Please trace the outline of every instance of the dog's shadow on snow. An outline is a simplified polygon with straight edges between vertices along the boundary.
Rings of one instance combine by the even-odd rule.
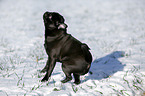
[[[99,80],[110,77],[111,76],[118,71],[122,71],[125,65],[126,64],[123,64],[117,59],[125,56],[125,52],[121,51],[116,51],[112,53],[108,55],[107,55],[104,57],[97,59],[95,59],[92,63],[90,70],[90,74],[91,72],[93,73],[88,75],[90,76],[86,76],[86,79],[84,81],[91,79],[92,80]]]

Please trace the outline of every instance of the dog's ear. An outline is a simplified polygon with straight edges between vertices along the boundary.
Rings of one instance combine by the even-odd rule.
[[[68,27],[67,24],[63,23],[60,23],[58,27],[58,29],[66,29]]]

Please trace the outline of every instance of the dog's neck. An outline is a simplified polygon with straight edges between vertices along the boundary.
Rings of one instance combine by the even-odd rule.
[[[55,37],[53,38],[58,37],[63,34],[68,34],[66,32],[66,28],[65,30],[63,29],[55,29],[53,30],[45,29],[45,39],[47,39],[47,37]]]

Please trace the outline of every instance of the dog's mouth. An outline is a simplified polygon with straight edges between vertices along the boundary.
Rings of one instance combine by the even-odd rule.
[[[49,29],[53,29],[56,28],[55,22],[52,20],[52,15],[49,13],[45,13],[43,18],[45,26]]]

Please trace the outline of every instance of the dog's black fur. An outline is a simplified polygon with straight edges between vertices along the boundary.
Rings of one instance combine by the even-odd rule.
[[[82,43],[69,34],[67,34],[67,25],[63,22],[65,21],[63,17],[59,13],[53,12],[45,12],[43,16],[44,23],[45,27],[45,42],[44,46],[47,54],[48,54],[48,59],[46,65],[42,71],[40,72],[47,72],[45,76],[41,81],[48,81],[49,77],[50,77],[53,70],[57,61],[62,63],[62,69],[66,76],[67,77],[63,80],[61,81],[64,83],[69,81],[73,79],[72,78],[71,74],[73,73],[74,78],[75,80],[74,84],[79,84],[80,82],[80,75],[84,75],[84,74],[88,73],[89,70],[91,65],[92,60],[92,56],[90,52],[89,51],[89,47],[84,43]]]

